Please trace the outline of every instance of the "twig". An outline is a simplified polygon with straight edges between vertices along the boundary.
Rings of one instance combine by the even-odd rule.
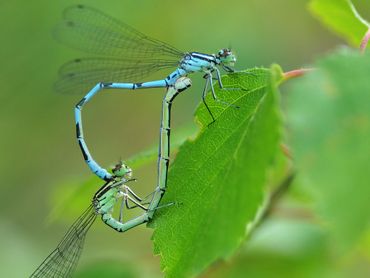
[[[360,45],[360,49],[361,53],[364,53],[366,49],[368,43],[370,39],[370,23],[362,17],[356,9],[352,2],[353,1],[347,0],[348,3],[353,13],[358,20],[368,28],[368,30],[364,37],[363,38]]]
[[[365,53],[366,48],[370,39],[370,29],[369,29],[363,38],[361,42],[360,49],[361,53]]]
[[[314,70],[313,68],[306,68],[308,69],[301,68],[303,69],[298,69],[290,71],[283,73],[283,80],[285,81],[294,78],[302,76],[305,74]]]
[[[278,202],[284,195],[289,189],[294,179],[296,174],[295,172],[290,172],[284,179],[275,190],[271,193],[270,197],[270,201],[268,205],[264,211],[261,217],[260,222],[261,223],[267,218],[268,218]]]
[[[253,222],[246,226],[247,236],[252,237],[256,229],[266,220],[273,210],[278,202],[281,198],[288,190],[295,176],[295,172],[290,171],[284,179],[265,199],[264,203],[259,210]]]

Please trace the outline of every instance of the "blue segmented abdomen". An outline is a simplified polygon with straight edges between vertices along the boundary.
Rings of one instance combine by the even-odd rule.
[[[79,146],[83,155],[84,159],[91,171],[95,174],[100,178],[106,181],[108,181],[112,179],[113,177],[107,170],[99,166],[99,164],[94,160],[93,160],[91,155],[88,150],[87,146],[83,138],[78,138],[78,140]]]
[[[76,105],[75,110],[76,130],[76,134],[78,141],[79,146],[83,155],[84,159],[91,171],[95,174],[100,178],[106,181],[112,180],[113,176],[108,171],[100,166],[99,165],[92,157],[85,142],[83,133],[81,117],[81,107],[82,109],[81,102],[83,106],[84,101],[85,103],[85,98],[84,98]]]

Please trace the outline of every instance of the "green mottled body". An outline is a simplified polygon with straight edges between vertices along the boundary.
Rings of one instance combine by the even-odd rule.
[[[93,201],[93,205],[97,214],[100,214],[103,222],[112,228],[119,232],[124,232],[140,224],[147,222],[149,218],[146,213],[140,216],[123,223],[112,216],[113,211],[118,199],[122,198],[128,198],[126,191],[127,187],[124,183],[126,181],[120,181],[115,183],[111,182],[107,183],[94,195]]]

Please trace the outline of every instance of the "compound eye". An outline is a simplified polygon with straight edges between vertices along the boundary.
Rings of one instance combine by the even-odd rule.
[[[231,54],[230,50],[225,48],[225,49],[220,50],[219,55],[221,57],[225,58]]]

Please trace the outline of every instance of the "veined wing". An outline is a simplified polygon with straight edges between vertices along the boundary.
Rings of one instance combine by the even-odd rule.
[[[62,93],[86,93],[94,87],[99,82],[144,82],[143,78],[157,71],[178,66],[178,61],[159,59],[137,59],[99,58],[85,58],[81,59],[78,59],[68,62],[61,67],[59,71],[59,78],[55,85],[55,91]]]
[[[37,277],[38,278],[52,277],[59,278],[71,277],[74,270],[80,257],[86,235],[89,229],[95,220],[96,218],[96,214],[93,205],[90,205],[86,211],[77,219],[69,229],[57,247],[41,264],[30,277],[33,278]]]
[[[171,57],[177,61],[184,55],[184,53],[165,43],[147,36],[128,25],[114,18],[113,18],[98,10],[84,5],[76,5],[68,8],[64,11],[62,24],[57,25],[54,33],[57,40],[70,46],[87,52],[107,56],[125,58],[136,58]]]

